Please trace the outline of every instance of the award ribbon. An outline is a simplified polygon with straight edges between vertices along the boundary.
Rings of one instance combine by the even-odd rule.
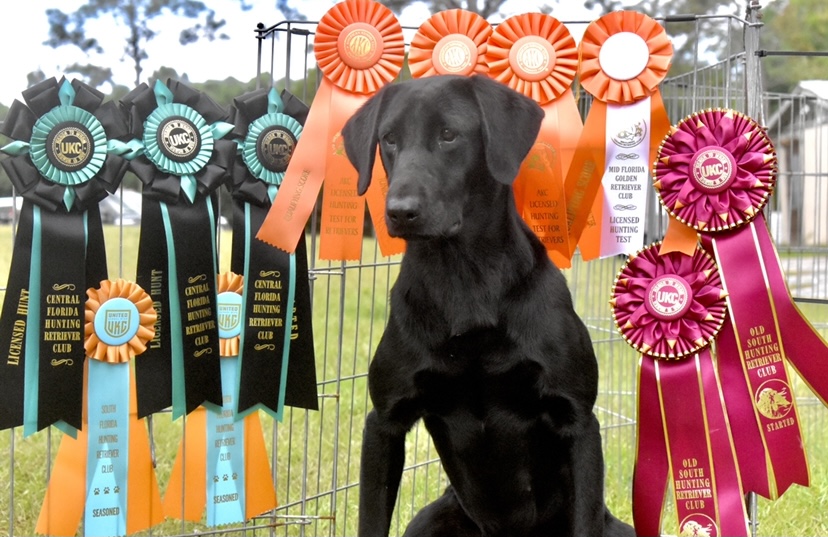
[[[295,253],[288,253],[253,238],[264,220],[283,178],[296,143],[302,136],[302,127],[294,116],[304,120],[308,107],[287,92],[282,92],[282,98],[273,89],[253,91],[235,100],[232,112],[236,126],[233,135],[238,139],[239,151],[228,186],[233,197],[234,209],[231,271],[245,275],[242,346],[239,353],[240,382],[237,412],[244,413],[253,408],[261,408],[280,420],[285,404],[310,409],[318,409],[306,245],[304,235],[300,236]]]
[[[144,83],[121,100],[131,113],[136,136],[141,140],[139,155],[130,162],[131,168],[143,183],[142,228],[139,243],[137,278],[139,285],[149,290],[160,319],[156,328],[156,336],[141,361],[136,362],[139,410],[142,417],[172,405],[174,420],[206,402],[221,405],[220,372],[215,305],[215,274],[217,270],[216,233],[217,188],[221,185],[237,148],[232,141],[222,139],[232,130],[232,125],[223,121],[228,113],[205,95],[171,79],[166,85],[158,79],[152,90]]]
[[[88,289],[85,311],[85,352],[90,359],[86,361],[84,426],[75,439],[67,435],[62,438],[35,531],[45,535],[74,536],[82,516],[84,536],[123,536],[147,529],[163,521],[160,495],[152,463],[146,426],[137,416],[135,388],[130,373],[130,361],[146,349],[154,334],[155,313],[150,296],[135,283],[119,280],[103,280],[98,289]]]
[[[335,5],[319,21],[314,42],[314,51],[319,69],[324,75],[313,101],[304,129],[302,142],[298,144],[285,173],[284,184],[277,194],[257,238],[288,252],[294,252],[315,204],[324,180],[320,238],[320,258],[328,260],[357,260],[361,258],[365,200],[359,196],[367,193],[369,204],[377,238],[383,254],[400,253],[403,241],[390,241],[384,223],[384,194],[382,182],[373,183],[369,189],[358,184],[356,171],[347,159],[340,131],[349,117],[370,97],[399,74],[403,63],[405,47],[401,25],[389,9],[373,0],[346,0]]]
[[[449,9],[434,14],[418,28],[411,42],[408,60],[411,77],[416,78],[448,74],[461,75],[486,74],[489,69],[486,60],[487,42],[493,30],[490,24],[478,14],[462,9]]]
[[[569,168],[582,130],[582,123],[571,87],[578,67],[577,47],[574,40],[564,25],[551,16],[539,13],[529,13],[509,18],[499,25],[490,38],[487,56],[490,76],[538,102],[546,112],[537,140],[522,165],[514,186],[518,209],[525,221],[545,245],[550,257],[559,268],[569,267],[571,258],[565,208],[564,179]]]
[[[218,277],[218,310],[221,356],[222,409],[216,410],[201,407],[189,415],[184,439],[181,442],[163,504],[165,516],[199,522],[206,503],[207,525],[211,527],[242,522],[276,507],[277,502],[261,426],[257,412],[252,413],[241,420],[234,411],[238,390],[238,355],[243,317],[242,301],[243,277],[228,271]]]
[[[633,516],[637,535],[659,535],[667,480],[670,475],[678,519],[676,535],[749,536],[741,482],[726,411],[710,345],[725,320],[726,312],[725,294],[717,267],[710,256],[699,247],[692,257],[676,252],[660,255],[655,243],[631,257],[616,278],[610,302],[616,326],[624,339],[641,354],[639,365],[637,450],[633,486]]]
[[[5,298],[0,315],[0,351],[5,358],[0,365],[0,430],[23,425],[25,437],[54,423],[70,434],[81,426],[83,371],[83,292],[88,282],[96,284],[107,276],[106,259],[98,202],[116,190],[127,168],[125,157],[132,151],[123,141],[128,138],[127,120],[115,102],[103,103],[103,94],[81,82],[50,78],[22,92],[26,105],[15,99],[0,132],[13,140],[0,151],[12,156],[0,162],[23,201]]]
[[[809,484],[809,473],[795,401],[787,369],[790,361],[824,403],[828,394],[828,382],[823,375],[826,344],[796,309],[788,292],[775,250],[761,211],[775,185],[776,155],[772,144],[760,126],[747,116],[726,108],[695,113],[677,124],[663,142],[654,166],[655,185],[662,204],[671,214],[670,228],[691,228],[674,235],[686,239],[673,242],[672,249],[683,250],[700,232],[703,245],[716,258],[728,296],[729,316],[728,325],[717,338],[720,357],[718,367],[726,388],[724,395],[730,414],[745,489],[774,500],[795,483],[805,486]]]
[[[654,20],[641,13],[629,11],[617,11],[599,18],[588,26],[579,45],[580,64],[579,75],[581,84],[594,98],[565,181],[570,252],[578,246],[585,260],[625,253],[630,255],[642,247],[646,209],[648,163],[654,160],[658,144],[669,129],[670,124],[658,87],[666,75],[672,59],[673,49],[665,30]]]

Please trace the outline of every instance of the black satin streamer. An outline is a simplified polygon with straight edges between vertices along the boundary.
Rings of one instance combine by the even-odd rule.
[[[33,205],[24,199],[20,214],[8,281],[2,309],[0,313],[0,430],[6,429],[22,425],[24,416],[23,407],[25,372],[26,333],[31,329],[28,325],[28,308],[35,306],[29,304],[29,277],[32,261],[31,257],[33,222]]]
[[[183,341],[185,395],[187,414],[203,403],[222,404],[217,328],[187,335],[188,318],[186,288],[191,285],[189,278],[210,274],[207,309],[211,310],[209,316],[197,320],[215,323],[216,310],[215,297],[215,243],[211,241],[215,232],[206,209],[206,198],[215,207],[216,191],[224,181],[235,155],[236,145],[231,140],[215,139],[213,151],[207,164],[194,175],[197,185],[195,200],[191,203],[182,192],[180,177],[160,170],[145,154],[130,161],[130,167],[143,184],[142,226],[138,257],[137,283],[150,292],[160,318],[156,326],[156,336],[136,363],[136,384],[139,418],[169,407],[173,401],[172,354],[170,311],[170,279],[175,278],[178,283]],[[173,102],[186,105],[197,111],[208,124],[226,120],[227,112],[206,95],[175,80],[168,80],[167,86],[173,94]],[[135,138],[142,138],[144,121],[158,107],[154,91],[144,83],[121,100],[131,118],[132,133]],[[171,246],[175,256],[176,274],[169,274],[168,250]],[[166,229],[161,212],[161,202],[167,206],[171,229]],[[172,233],[173,245],[167,245],[166,232]],[[198,336],[207,336],[207,340],[197,340]]]
[[[251,175],[241,156],[237,156],[228,186],[234,199],[233,228],[232,271],[245,276],[245,292],[248,297],[254,296],[253,277],[262,270],[281,270],[285,276],[285,290],[287,284],[288,254],[254,238],[271,204],[267,191],[267,184]],[[291,327],[291,337],[284,402],[285,406],[318,410],[316,370],[306,244],[303,236],[297,245],[295,263],[294,313],[289,319]],[[272,350],[256,349],[257,342],[254,330],[247,326],[242,355],[239,411],[261,402],[276,412],[278,405],[278,380],[281,374],[282,350],[279,346]],[[235,125],[233,136],[242,139],[247,135],[249,124],[267,113],[269,89],[261,89],[235,99],[231,116]],[[303,102],[284,90],[281,95],[285,113],[303,125],[309,109]],[[249,203],[251,218],[249,223],[250,237],[245,237],[244,204]],[[244,260],[246,241],[250,242],[250,264],[248,274],[244,274]],[[251,310],[253,301],[248,299],[246,309]],[[249,318],[253,311],[247,311],[244,318]]]
[[[109,194],[116,191],[127,168],[127,161],[121,155],[109,154],[93,179],[68,187],[56,183],[42,176],[27,153],[5,158],[1,163],[16,190],[24,200],[15,240],[15,248],[3,307],[0,311],[0,361],[0,430],[24,424],[25,333],[33,329],[38,330],[39,347],[37,430],[61,420],[77,428],[81,428],[85,291],[107,277],[106,256],[98,203]],[[22,92],[25,104],[14,100],[0,132],[13,140],[30,142],[35,124],[39,118],[61,104],[58,92],[66,79],[50,78]],[[130,135],[126,116],[116,102],[103,103],[104,94],[77,80],[71,82],[75,95],[72,105],[91,113],[101,122],[108,140],[127,141]],[[31,304],[23,299],[29,292],[30,273],[34,263],[40,264],[41,274],[41,304]],[[27,312],[34,307],[40,310],[41,322],[39,327],[28,326]],[[41,236],[41,259],[32,259],[32,242],[35,232]],[[67,211],[63,199],[68,188],[76,194],[72,207]],[[40,227],[35,229],[34,206],[40,208]],[[58,339],[57,332],[73,334],[66,339]],[[51,310],[47,308],[69,306],[69,310]]]

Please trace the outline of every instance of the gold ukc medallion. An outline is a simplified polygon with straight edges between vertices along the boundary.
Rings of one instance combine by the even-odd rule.
[[[48,158],[53,165],[62,171],[73,171],[83,168],[89,161],[93,154],[92,137],[90,132],[79,123],[72,122],[57,125],[49,134],[46,145]]]
[[[286,170],[297,141],[293,134],[285,127],[276,125],[268,128],[262,131],[258,137],[256,148],[257,156],[259,160],[266,169],[276,173],[281,173]]]
[[[158,129],[157,140],[159,148],[164,155],[177,162],[184,162],[188,161],[197,155],[201,146],[200,134],[195,126],[185,118],[177,116],[168,118],[162,122]]]

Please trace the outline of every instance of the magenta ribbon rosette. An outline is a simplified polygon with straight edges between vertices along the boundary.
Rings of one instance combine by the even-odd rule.
[[[828,394],[828,375],[824,374],[828,356],[826,344],[799,312],[791,299],[762,210],[775,185],[776,157],[773,145],[760,126],[748,117],[732,110],[719,109],[696,113],[675,125],[660,147],[653,174],[661,202],[673,217],[670,226],[689,226],[700,233],[704,248],[716,259],[727,296],[728,318],[716,340],[719,358],[718,364],[744,488],[773,500],[795,483],[808,487],[809,473],[795,401],[786,365],[791,363],[824,403]]]
[[[678,251],[659,255],[657,242],[632,256],[617,276],[610,302],[616,327],[626,341],[641,353],[638,383],[638,438],[633,487],[633,515],[637,535],[659,535],[667,481],[671,479],[678,519],[677,535],[697,535],[693,531],[704,530],[706,536],[748,536],[743,494],[728,423],[710,345],[726,319],[725,294],[718,269],[711,256],[698,247],[691,257]]]

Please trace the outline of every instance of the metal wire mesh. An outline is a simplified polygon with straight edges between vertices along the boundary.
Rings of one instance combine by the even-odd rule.
[[[314,412],[289,408],[282,423],[264,420],[280,508],[241,526],[212,530],[203,525],[170,521],[146,533],[152,535],[197,535],[348,536],[356,534],[357,505],[362,424],[371,404],[367,392],[367,367],[388,315],[388,298],[401,258],[383,258],[374,242],[368,238],[361,262],[331,263],[317,260],[316,217],[307,226],[320,409]],[[828,294],[828,129],[825,125],[828,104],[813,95],[764,95],[762,111],[770,136],[780,147],[779,190],[767,210],[791,291],[800,302],[814,307],[815,318],[824,319]],[[624,259],[614,258],[586,263],[576,258],[572,268],[565,272],[577,310],[589,327],[599,360],[600,380],[596,412],[602,425],[608,506],[622,519],[631,520],[630,494],[635,444],[635,408],[637,355],[620,337],[612,325],[607,302],[612,282]],[[672,22],[694,26],[687,37],[696,44],[692,70],[666,80],[661,89],[670,118],[675,122],[698,110],[711,107],[746,108],[746,65],[755,58],[740,43],[748,23],[737,16],[698,16],[663,22],[669,35]],[[34,521],[25,514],[28,504],[41,502],[56,449],[56,434],[48,432],[23,440],[20,430],[0,432],[0,449],[5,445],[8,461],[0,467],[0,485],[5,485],[7,510],[0,510],[0,528],[7,527],[9,535],[33,534]],[[305,101],[310,103],[318,82],[311,54],[314,23],[286,21],[257,31],[259,72],[262,83],[286,88]],[[405,470],[390,534],[401,535],[413,513],[441,494],[447,482],[425,428],[418,424],[408,436]],[[149,422],[158,477],[163,492],[186,420],[173,421],[163,412]],[[806,439],[824,437],[826,410],[805,386],[797,386]],[[117,276],[134,277],[134,267],[124,266],[129,242],[122,227],[107,229],[111,271]],[[651,195],[648,235],[651,240],[662,237],[667,218]],[[704,58],[703,45],[715,29],[729,44],[722,58]],[[590,97],[582,93],[580,103],[583,114],[589,109]],[[589,22],[574,21],[567,23],[574,33]],[[12,248],[12,232],[2,239],[3,248]],[[0,266],[0,282],[6,282],[9,266]],[[814,323],[823,336],[828,332],[827,323]],[[404,28],[408,43],[415,28]]]

